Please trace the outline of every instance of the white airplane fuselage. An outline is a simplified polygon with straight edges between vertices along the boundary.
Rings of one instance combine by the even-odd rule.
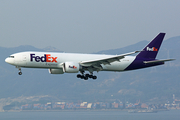
[[[67,53],[63,53],[45,52],[22,52],[10,55],[14,57],[5,58],[7,59],[5,61],[10,64],[18,67],[35,68],[55,69],[60,69],[62,68],[61,64],[67,62],[74,62],[78,63],[82,61],[87,61],[93,59],[108,58],[114,56],[112,55],[108,55],[90,54],[85,54]],[[135,57],[136,56],[125,56],[125,58],[121,59],[118,63],[117,61],[113,62],[109,65],[110,64],[104,65],[102,65],[102,71],[122,71],[126,68],[134,61]],[[45,59],[44,55],[50,55],[49,58],[44,61]],[[52,59],[54,58],[55,60]]]

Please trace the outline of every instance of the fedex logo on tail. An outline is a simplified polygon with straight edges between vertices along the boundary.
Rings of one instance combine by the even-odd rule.
[[[158,49],[154,47],[150,48],[148,46],[146,50],[149,51],[158,51]]]
[[[35,54],[30,54],[30,61],[36,60],[34,61],[39,62],[53,62],[57,63],[57,57],[51,57],[51,54],[44,54],[44,56],[39,57],[41,56],[35,56]]]

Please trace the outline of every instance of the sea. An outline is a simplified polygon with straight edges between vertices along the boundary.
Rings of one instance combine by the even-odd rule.
[[[169,111],[159,111],[156,113],[129,113],[126,111],[56,111],[50,112],[52,111],[45,112],[47,111],[31,112],[0,112],[0,120],[180,120],[180,110],[171,110]]]

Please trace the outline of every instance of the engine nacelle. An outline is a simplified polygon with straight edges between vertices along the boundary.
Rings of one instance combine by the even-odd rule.
[[[67,73],[78,73],[80,68],[80,67],[79,63],[73,62],[65,62],[64,65],[64,71]]]
[[[49,69],[49,73],[52,74],[64,74],[64,73],[63,69]]]

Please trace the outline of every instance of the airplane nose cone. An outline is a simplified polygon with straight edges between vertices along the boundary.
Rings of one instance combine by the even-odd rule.
[[[7,59],[6,57],[5,62],[8,63],[8,58]]]
[[[6,58],[5,61],[7,63],[12,64],[12,60],[10,58]]]

